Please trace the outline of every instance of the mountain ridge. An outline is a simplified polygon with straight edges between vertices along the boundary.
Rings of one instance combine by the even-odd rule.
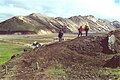
[[[64,32],[69,33],[77,33],[78,28],[81,24],[84,28],[85,23],[86,25],[87,23],[90,27],[90,31],[93,32],[105,32],[113,30],[117,30],[115,29],[120,28],[120,22],[114,21],[115,22],[111,22],[107,20],[102,19],[98,19],[91,15],[85,16],[80,16],[82,15],[76,16],[72,16],[68,18],[57,17],[53,18],[55,17],[51,17],[38,13],[34,13],[30,14],[26,16],[15,16],[7,20],[0,23],[0,31],[2,31],[9,32],[9,31],[13,32],[17,31],[21,33],[22,34],[23,34],[22,31],[26,31],[26,35],[28,30],[28,32],[32,32],[36,34],[45,34],[54,33],[58,32],[60,28],[63,28],[64,30]]]

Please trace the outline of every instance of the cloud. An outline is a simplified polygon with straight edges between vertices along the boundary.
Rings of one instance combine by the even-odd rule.
[[[78,15],[93,15],[98,18],[105,18],[111,20],[119,20],[120,22],[120,14],[119,16],[120,12],[120,6],[118,5],[116,5],[116,1],[118,4],[118,0],[1,0],[0,5],[0,10],[1,8],[0,14],[0,18],[3,20],[7,19],[13,16],[23,15],[27,15],[33,13],[33,12],[35,13],[39,13],[54,17],[68,17]]]

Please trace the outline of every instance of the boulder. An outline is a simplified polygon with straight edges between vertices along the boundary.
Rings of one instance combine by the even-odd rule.
[[[114,30],[116,31],[112,31],[107,35],[111,36],[111,40],[112,42],[111,49],[113,47],[115,52],[118,53],[120,53],[120,30]],[[111,43],[110,42],[110,44],[111,44]]]

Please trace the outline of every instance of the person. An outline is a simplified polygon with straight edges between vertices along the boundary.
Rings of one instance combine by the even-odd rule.
[[[63,34],[64,34],[62,29],[61,28],[58,35],[59,41],[60,43],[62,40]]]
[[[89,28],[87,24],[86,24],[84,29],[87,37],[88,33]]]
[[[79,29],[78,27],[78,33],[79,31],[78,36],[78,38],[80,34],[82,37],[82,27],[81,25]]]

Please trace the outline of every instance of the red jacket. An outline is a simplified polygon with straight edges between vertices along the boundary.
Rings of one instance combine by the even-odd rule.
[[[82,32],[82,26],[79,26],[81,27],[77,30],[80,32]]]

